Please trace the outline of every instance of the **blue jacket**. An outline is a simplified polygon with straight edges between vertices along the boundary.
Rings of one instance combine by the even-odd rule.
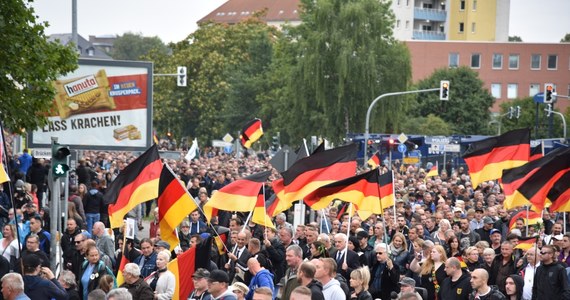
[[[28,170],[32,164],[32,156],[27,153],[23,153],[18,159],[19,163],[19,171],[25,175],[26,175]]]
[[[141,276],[143,279],[147,277],[152,273],[157,270],[156,263],[157,253],[153,251],[153,252],[149,258],[145,258],[145,261],[143,266],[141,269]],[[141,259],[145,256],[142,254],[136,258],[133,262],[134,263],[140,266],[140,263]]]
[[[273,294],[273,298],[274,300],[276,295],[273,280],[273,274],[271,273],[266,269],[263,269],[257,273],[252,279],[249,286],[249,291],[247,295],[245,297],[246,300],[252,300],[254,292],[254,290],[258,288],[259,287],[268,287],[272,290]]]
[[[25,294],[31,299],[38,300],[46,299],[47,300],[53,299],[60,300],[65,300],[68,298],[66,290],[61,286],[57,279],[49,280],[39,277],[41,276],[26,275],[23,278],[25,290]]]

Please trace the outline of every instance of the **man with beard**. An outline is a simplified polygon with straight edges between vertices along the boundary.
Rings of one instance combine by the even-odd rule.
[[[505,281],[508,276],[516,273],[516,268],[515,261],[513,258],[513,243],[506,241],[501,244],[501,255],[497,255],[494,260],[491,266],[491,272],[490,277],[488,281],[490,285],[497,285],[500,291],[504,294],[505,292]]]
[[[471,231],[469,226],[469,222],[466,218],[462,218],[460,221],[460,228],[461,230],[459,234],[457,234],[457,237],[460,242],[460,245],[462,248],[466,248],[470,246],[473,246],[482,239],[480,237],[476,232]]]
[[[532,292],[532,300],[542,299],[555,300],[570,299],[570,288],[566,271],[563,266],[554,259],[555,252],[554,247],[550,245],[546,245],[541,250],[541,265],[536,270]]]
[[[488,217],[484,217],[482,220],[483,226],[480,228],[475,230],[475,232],[479,234],[481,238],[482,241],[485,241],[491,244],[491,237],[490,237],[492,229],[494,229],[494,222],[492,218]]]
[[[297,273],[297,280],[300,286],[304,286],[308,287],[311,291],[311,300],[324,300],[324,296],[322,292],[322,284],[314,278],[316,270],[315,266],[309,262],[303,262],[299,267]]]

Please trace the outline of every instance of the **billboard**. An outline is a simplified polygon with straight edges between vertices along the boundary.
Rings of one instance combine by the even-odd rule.
[[[74,149],[115,150],[136,150],[143,151],[150,147],[152,138],[152,62],[122,61],[79,59],[79,66],[77,70],[55,81],[54,85],[57,91],[52,109],[49,113],[48,124],[30,133],[28,139],[28,148],[49,148],[52,136],[58,137],[58,142]]]

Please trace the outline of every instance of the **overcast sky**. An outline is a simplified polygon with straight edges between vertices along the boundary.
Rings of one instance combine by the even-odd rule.
[[[197,29],[196,21],[203,17],[226,1],[224,0],[84,0],[78,0],[78,33],[87,39],[91,35],[122,34],[126,32],[141,33],[146,36],[158,36],[165,42],[178,42]],[[510,0],[511,9],[509,35],[518,35],[526,42],[552,42],[557,43],[566,33],[570,33],[570,0]],[[49,22],[50,26],[46,29],[47,34],[71,32],[71,0],[35,0],[32,4],[41,20]]]

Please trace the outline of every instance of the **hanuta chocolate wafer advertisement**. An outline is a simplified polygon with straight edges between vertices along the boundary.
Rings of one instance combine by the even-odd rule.
[[[149,147],[151,142],[152,110],[152,62],[136,62],[80,59],[78,69],[74,72],[53,82],[56,93],[50,113],[48,124],[29,134],[29,147],[40,148],[50,146],[52,136],[58,136],[60,144],[69,145],[75,149],[143,150]]]

